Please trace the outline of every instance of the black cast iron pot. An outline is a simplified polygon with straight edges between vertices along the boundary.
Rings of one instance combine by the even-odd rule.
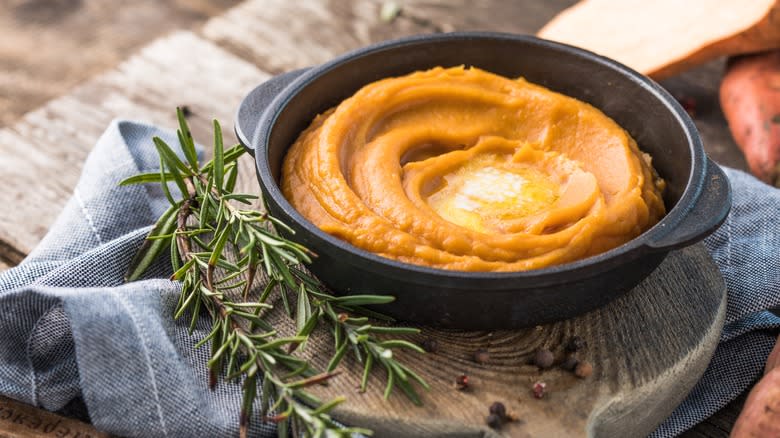
[[[310,269],[338,294],[377,293],[394,295],[398,299],[380,310],[399,319],[423,324],[468,329],[490,329],[523,327],[572,317],[603,305],[637,285],[660,264],[669,251],[698,242],[721,224],[731,207],[730,187],[724,173],[706,156],[694,124],[675,99],[653,81],[616,62],[577,48],[521,35],[486,33],[452,33],[420,36],[385,42],[347,53],[323,65],[282,74],[257,87],[243,100],[237,115],[236,132],[240,140],[255,156],[258,177],[269,211],[295,229],[295,239],[318,254]],[[319,230],[290,205],[279,190],[280,168],[287,149],[317,114],[337,104],[370,82],[438,66],[470,65],[508,77],[521,77],[596,106],[631,133],[642,149],[652,154],[654,165],[668,185],[665,197],[668,213],[656,226],[622,246],[596,256],[563,265],[533,271],[504,273],[447,271],[402,263],[366,252]]]

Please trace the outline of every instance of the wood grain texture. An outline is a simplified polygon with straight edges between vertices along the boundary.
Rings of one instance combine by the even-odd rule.
[[[4,0],[0,9],[0,127],[9,125],[25,113],[64,93],[75,85],[117,64],[142,45],[175,29],[193,27],[237,3],[241,0],[181,0],[169,1],[139,0],[124,3],[119,8],[113,2],[74,0]]]
[[[428,338],[438,340],[438,352],[424,355],[399,351],[397,356],[428,381],[432,390],[420,392],[424,405],[418,408],[399,393],[383,400],[384,373],[375,367],[368,390],[361,394],[355,388],[360,380],[361,366],[348,356],[341,368],[344,373],[325,387],[314,388],[313,392],[325,400],[343,394],[349,398],[334,415],[346,423],[374,429],[378,436],[408,437],[555,436],[637,437],[647,435],[677,406],[704,371],[717,343],[725,314],[725,286],[717,268],[702,245],[697,245],[671,254],[649,278],[632,291],[603,308],[570,320],[523,330],[486,332],[471,332],[423,328],[423,334],[406,338],[416,343]],[[564,345],[574,335],[584,337],[589,346],[578,355],[595,365],[591,378],[580,379],[558,367],[543,371],[528,363],[537,348],[551,348],[558,362],[564,358]],[[520,419],[497,432],[490,430],[484,423],[490,403],[501,400]],[[322,337],[308,344],[304,353],[318,366],[325,367],[332,352],[328,338]],[[471,388],[465,392],[453,389],[454,378],[462,373],[469,375]],[[530,391],[535,381],[545,381],[548,392],[541,400],[534,399]],[[477,349],[487,349],[491,359],[484,366],[473,361],[473,354]],[[274,325],[293,332],[292,322],[278,313]]]
[[[273,72],[278,73],[325,62],[340,54],[373,43],[393,38],[422,33],[447,32],[459,30],[483,30],[522,33],[533,33],[558,11],[574,3],[570,0],[559,0],[542,2],[526,1],[511,2],[498,0],[453,0],[448,2],[412,0],[398,2],[402,10],[395,20],[388,22],[380,20],[380,10],[383,2],[377,0],[359,1],[321,0],[305,2],[290,2],[283,0],[248,1],[203,26],[203,34],[209,39]]]
[[[0,130],[0,173],[6,181],[11,181],[0,194],[0,205],[13,205],[14,209],[0,209],[0,241],[24,254],[28,254],[42,237],[70,195],[80,173],[83,161],[105,127],[115,117],[143,120],[161,126],[175,127],[175,106],[187,105],[192,113],[191,120],[195,137],[211,141],[211,117],[219,118],[226,127],[225,131],[232,137],[232,116],[241,99],[253,86],[269,77],[266,73],[188,32],[180,32],[159,40],[122,64],[114,71],[99,76],[37,110],[27,114],[15,126]],[[19,261],[6,256],[6,263],[13,264]]]
[[[63,437],[96,438],[107,438],[110,436],[100,432],[89,425],[81,422],[39,409],[30,406],[5,397],[0,396],[0,438],[29,438],[48,437],[52,438]]]
[[[408,0],[401,2],[403,6],[402,16],[415,21],[431,23],[434,28],[440,31],[471,30],[481,30],[502,32],[534,34],[560,11],[576,3],[576,0],[523,1],[491,0],[451,0],[446,2],[433,0]]]
[[[206,23],[202,31],[204,36],[247,59],[251,59],[266,70],[277,73],[326,62],[337,55],[381,40],[419,33],[428,33],[435,30],[432,26],[412,20],[398,19],[391,23],[383,22],[380,17],[381,2],[376,0],[360,1],[323,0],[319,1],[293,2],[282,0],[267,0],[263,1],[249,1]]]

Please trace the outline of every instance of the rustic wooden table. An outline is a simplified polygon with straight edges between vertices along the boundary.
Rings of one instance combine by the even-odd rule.
[[[0,270],[17,265],[40,241],[66,201],[77,180],[81,164],[101,132],[113,117],[142,119],[163,126],[175,126],[172,107],[186,104],[192,112],[190,120],[196,138],[207,138],[211,118],[216,117],[229,126],[241,97],[255,85],[278,73],[323,62],[345,51],[378,41],[410,34],[467,30],[486,30],[533,34],[559,10],[573,3],[568,0],[507,2],[501,0],[403,1],[401,14],[390,22],[380,20],[381,1],[343,0],[292,2],[281,0],[249,0],[224,14],[210,19],[198,30],[174,32],[155,41],[108,72],[99,75],[26,115],[0,132],[0,174],[5,182],[4,190],[0,192],[0,237]],[[723,62],[715,62],[662,83],[675,95],[695,102],[694,117],[709,154],[720,163],[744,169],[745,163],[732,141],[717,102],[717,88]],[[691,431],[686,436],[726,437],[742,403],[739,399]],[[7,400],[1,400],[0,409],[14,410],[49,421],[45,414]],[[0,420],[0,436],[26,436],[24,427],[11,428]],[[253,175],[251,162],[244,161],[244,175]],[[68,423],[72,429],[89,426]]]

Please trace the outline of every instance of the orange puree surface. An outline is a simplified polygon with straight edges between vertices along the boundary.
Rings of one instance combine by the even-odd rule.
[[[369,252],[405,262],[444,269],[468,271],[510,271],[534,269],[572,261],[603,252],[627,242],[658,222],[666,212],[662,199],[664,183],[653,170],[649,155],[642,153],[628,133],[600,111],[590,105],[520,79],[509,79],[474,68],[438,68],[371,83],[332,109],[318,116],[290,148],[283,165],[282,188],[286,197],[299,212],[323,230]]]

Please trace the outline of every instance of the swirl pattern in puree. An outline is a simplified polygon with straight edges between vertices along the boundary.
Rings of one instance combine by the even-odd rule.
[[[513,80],[471,67],[438,68],[370,83],[332,109],[318,116],[290,148],[283,164],[282,187],[285,196],[300,213],[324,231],[367,251],[404,262],[444,269],[468,271],[506,271],[529,270],[568,262],[606,251],[629,241],[659,221],[665,213],[662,197],[664,182],[653,170],[649,156],[641,152],[629,134],[600,111],[590,105],[520,79]]]

